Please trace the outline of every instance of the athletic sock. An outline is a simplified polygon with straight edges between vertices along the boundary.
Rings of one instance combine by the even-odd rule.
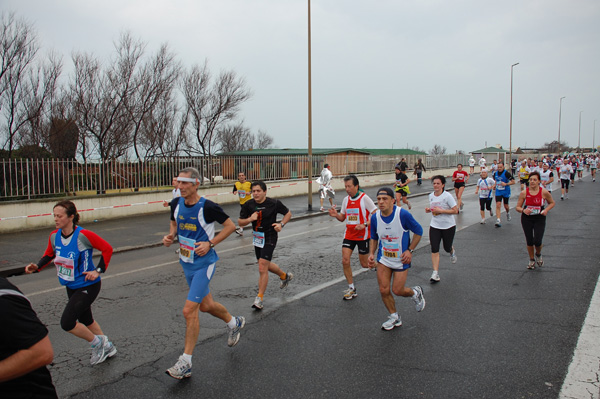
[[[95,335],[94,338],[91,343],[92,346],[97,346],[101,341],[99,337],[100,336]]]
[[[192,363],[192,355],[184,353],[182,356],[191,366]]]
[[[399,317],[398,313],[396,312],[391,314],[389,315],[397,320]]]
[[[285,280],[287,277],[287,273],[283,273],[285,274],[281,277],[280,278],[281,280]]]
[[[264,294],[259,294],[261,293],[257,294],[257,298],[258,297],[262,300],[264,298]]]
[[[353,283],[351,284],[349,284],[349,288],[353,290],[355,289],[355,287]]]
[[[237,324],[236,322],[236,318],[232,316],[231,320],[227,323],[226,323],[229,328],[231,329],[235,328]]]

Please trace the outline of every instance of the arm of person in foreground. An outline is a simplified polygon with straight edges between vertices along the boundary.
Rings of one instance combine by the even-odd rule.
[[[45,337],[29,348],[20,350],[2,361],[0,361],[0,383],[8,381],[25,375],[43,366],[50,364],[53,360],[53,349],[48,334]]]

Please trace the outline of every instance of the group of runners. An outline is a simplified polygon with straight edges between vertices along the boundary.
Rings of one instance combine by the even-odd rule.
[[[244,226],[252,225],[252,239],[259,270],[258,293],[251,307],[258,311],[262,310],[270,272],[277,275],[283,290],[293,278],[293,274],[282,270],[272,259],[279,234],[292,217],[291,211],[278,199],[267,197],[267,185],[261,181],[248,182],[241,171],[232,191],[239,197],[241,207],[237,226],[220,206],[198,194],[201,176],[195,168],[184,168],[174,180],[173,199],[166,205],[171,208],[169,233],[162,238],[166,248],[177,240],[179,247],[178,254],[189,288],[183,311],[186,327],[183,353],[167,373],[178,380],[192,375],[192,356],[200,329],[199,312],[208,313],[224,322],[228,332],[227,345],[236,346],[246,322],[244,316],[232,316],[225,306],[213,299],[209,287],[218,259],[215,247],[235,231],[242,236]],[[342,245],[342,269],[348,285],[343,295],[344,301],[358,297],[349,258],[357,246],[361,267],[376,270],[381,299],[389,315],[380,327],[385,331],[403,325],[393,295],[412,298],[417,311],[423,311],[426,303],[421,286],[406,287],[407,275],[411,267],[412,255],[423,234],[423,228],[401,204],[411,205],[407,198],[409,180],[404,169],[397,166],[394,188],[382,187],[377,190],[376,203],[360,188],[358,177],[351,175],[344,177],[345,196],[339,212],[331,200],[328,214],[346,225]],[[117,350],[92,315],[91,306],[101,290],[101,276],[109,265],[113,250],[110,244],[96,234],[79,226],[79,215],[74,203],[66,200],[58,202],[53,209],[56,229],[50,235],[45,253],[37,264],[31,263],[24,268],[27,274],[38,272],[53,261],[56,267],[60,284],[66,287],[68,300],[63,312],[60,325],[66,331],[88,342],[91,348],[90,364],[95,365],[116,354]],[[542,249],[546,215],[555,205],[551,193],[555,169],[559,175],[564,196],[575,179],[573,172],[580,169],[580,157],[543,159],[540,164],[524,161],[518,169],[522,189],[515,209],[520,213],[529,259],[527,267],[531,269],[543,265]],[[432,215],[429,228],[432,268],[431,283],[439,283],[440,247],[450,254],[451,263],[456,263],[457,258],[453,243],[456,230],[455,216],[463,209],[462,194],[470,176],[459,164],[452,177],[456,199],[446,189],[446,178],[440,174],[432,177],[433,192],[429,194],[429,204],[424,211]],[[502,203],[510,221],[509,200],[515,179],[502,162],[494,161],[490,174],[483,164],[475,191],[479,198],[482,221],[484,225],[486,209],[493,217],[492,195],[496,202],[496,224],[499,228]],[[331,186],[331,172],[326,164],[321,182],[324,192]],[[594,182],[598,156],[585,159]],[[96,265],[92,259],[94,248],[102,253]],[[216,234],[215,222],[223,226]],[[325,193],[321,199],[334,197]]]

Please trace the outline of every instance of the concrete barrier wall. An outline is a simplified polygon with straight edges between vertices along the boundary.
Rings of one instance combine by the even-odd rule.
[[[101,220],[159,212],[167,212],[167,208],[163,207],[162,201],[171,199],[171,191],[165,191],[146,193],[110,194],[81,197],[69,197],[76,205],[80,213],[82,223],[98,219]],[[14,218],[6,220],[0,220],[0,233],[51,227],[55,225],[51,213],[55,203],[65,198],[56,199],[21,201],[0,203],[0,218]],[[306,179],[291,180],[267,183],[269,196],[281,198],[306,194],[308,189]],[[200,194],[219,204],[234,203],[238,201],[237,197],[232,194],[232,185],[222,185],[199,189]],[[366,187],[392,184],[395,179],[394,173],[359,176],[361,186]],[[342,176],[335,176],[332,185],[339,194],[344,194],[344,184]],[[455,169],[445,169],[443,170],[429,171],[423,174],[423,179],[427,179],[436,174],[450,175]],[[317,193],[319,185],[313,182],[312,187],[312,192]],[[409,171],[409,178],[413,179],[412,173]],[[51,214],[43,216],[35,215]]]

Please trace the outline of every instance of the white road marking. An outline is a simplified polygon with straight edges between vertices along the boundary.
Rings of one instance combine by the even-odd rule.
[[[600,276],[599,278],[584,321],[567,375],[563,383],[559,397],[559,399],[576,399],[585,398],[596,399],[600,398],[600,345],[598,345],[598,337],[600,337]]]

